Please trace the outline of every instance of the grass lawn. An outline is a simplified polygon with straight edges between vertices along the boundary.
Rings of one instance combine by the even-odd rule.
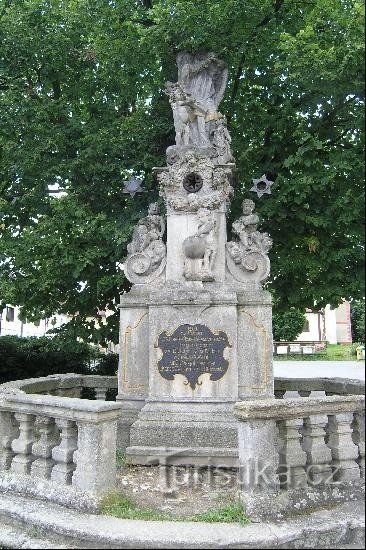
[[[273,360],[302,360],[300,361],[309,360],[340,361],[348,361],[352,360],[356,361],[355,345],[350,345],[328,344],[326,350],[312,354],[297,354],[275,355]]]

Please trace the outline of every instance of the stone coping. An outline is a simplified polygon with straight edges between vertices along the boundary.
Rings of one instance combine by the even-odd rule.
[[[13,394],[9,393],[0,395],[0,410],[13,412],[46,416],[54,418],[59,418],[96,423],[108,421],[119,418],[121,414],[121,404],[116,402],[108,402],[97,400],[90,400],[75,398],[59,397],[48,395],[26,394],[25,393]]]
[[[117,376],[84,375],[72,373],[68,373],[66,374],[61,374],[51,375],[44,377],[24,379],[7,382],[0,385],[0,395],[9,391],[16,390],[21,390],[26,393],[40,393],[44,391],[51,391],[59,389],[83,388],[117,388]]]
[[[313,398],[311,397],[277,399],[271,398],[263,400],[254,400],[242,401],[235,404],[234,409],[234,413],[235,417],[242,421],[263,419],[288,420],[307,417],[315,415],[333,415],[339,413],[360,411],[364,410],[365,404],[365,400],[364,396],[340,395]]]
[[[51,375],[45,377],[33,378],[11,381],[0,385],[0,394],[18,390],[27,393],[38,393],[60,389],[83,388],[117,388],[117,376],[85,375],[72,373]],[[325,391],[331,393],[346,395],[364,395],[365,391],[365,383],[359,380],[340,378],[301,378],[275,377],[274,381],[275,391]]]
[[[360,380],[337,377],[327,378],[301,378],[279,377],[274,378],[275,391],[325,391],[331,393],[357,395],[365,395],[365,382]]]

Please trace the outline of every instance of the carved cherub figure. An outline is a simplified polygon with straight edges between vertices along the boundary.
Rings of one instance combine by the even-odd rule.
[[[148,211],[148,215],[140,220],[137,225],[133,230],[132,241],[128,244],[127,249],[129,254],[145,251],[148,247],[153,248],[150,246],[153,241],[161,241],[163,235],[165,231],[165,224],[164,219],[160,214],[158,203],[153,203],[149,205]]]
[[[198,228],[195,234],[196,237],[203,237],[205,242],[205,250],[202,265],[204,275],[211,276],[214,263],[217,251],[217,245],[215,236],[216,222],[211,212],[207,208],[202,208],[197,211],[198,223]]]
[[[142,252],[145,248],[146,249],[150,242],[150,238],[147,227],[144,225],[138,225],[134,228],[132,236],[132,240],[127,246],[127,250],[129,254],[133,254],[138,252]]]
[[[235,234],[237,234],[245,250],[246,249],[250,249],[257,248],[258,243],[257,234],[257,227],[259,223],[259,218],[257,214],[253,212],[255,207],[255,203],[249,199],[245,199],[242,204],[242,210],[243,214],[237,221],[233,223],[232,229]]]

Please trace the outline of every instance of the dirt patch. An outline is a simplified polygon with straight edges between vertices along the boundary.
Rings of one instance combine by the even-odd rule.
[[[188,517],[221,507],[238,500],[238,475],[236,469],[210,468],[196,468],[172,466],[168,467],[150,466],[138,466],[120,465],[118,469],[118,491],[130,498],[140,507],[148,508],[162,511],[176,517]]]

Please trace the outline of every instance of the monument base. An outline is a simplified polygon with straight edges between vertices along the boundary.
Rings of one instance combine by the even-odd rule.
[[[149,465],[153,464],[234,467],[238,467],[238,424],[232,413],[234,403],[202,402],[176,402],[172,403],[162,402],[148,402],[139,414],[139,419],[131,426],[130,445],[126,451],[126,458],[129,463],[137,465]]]

